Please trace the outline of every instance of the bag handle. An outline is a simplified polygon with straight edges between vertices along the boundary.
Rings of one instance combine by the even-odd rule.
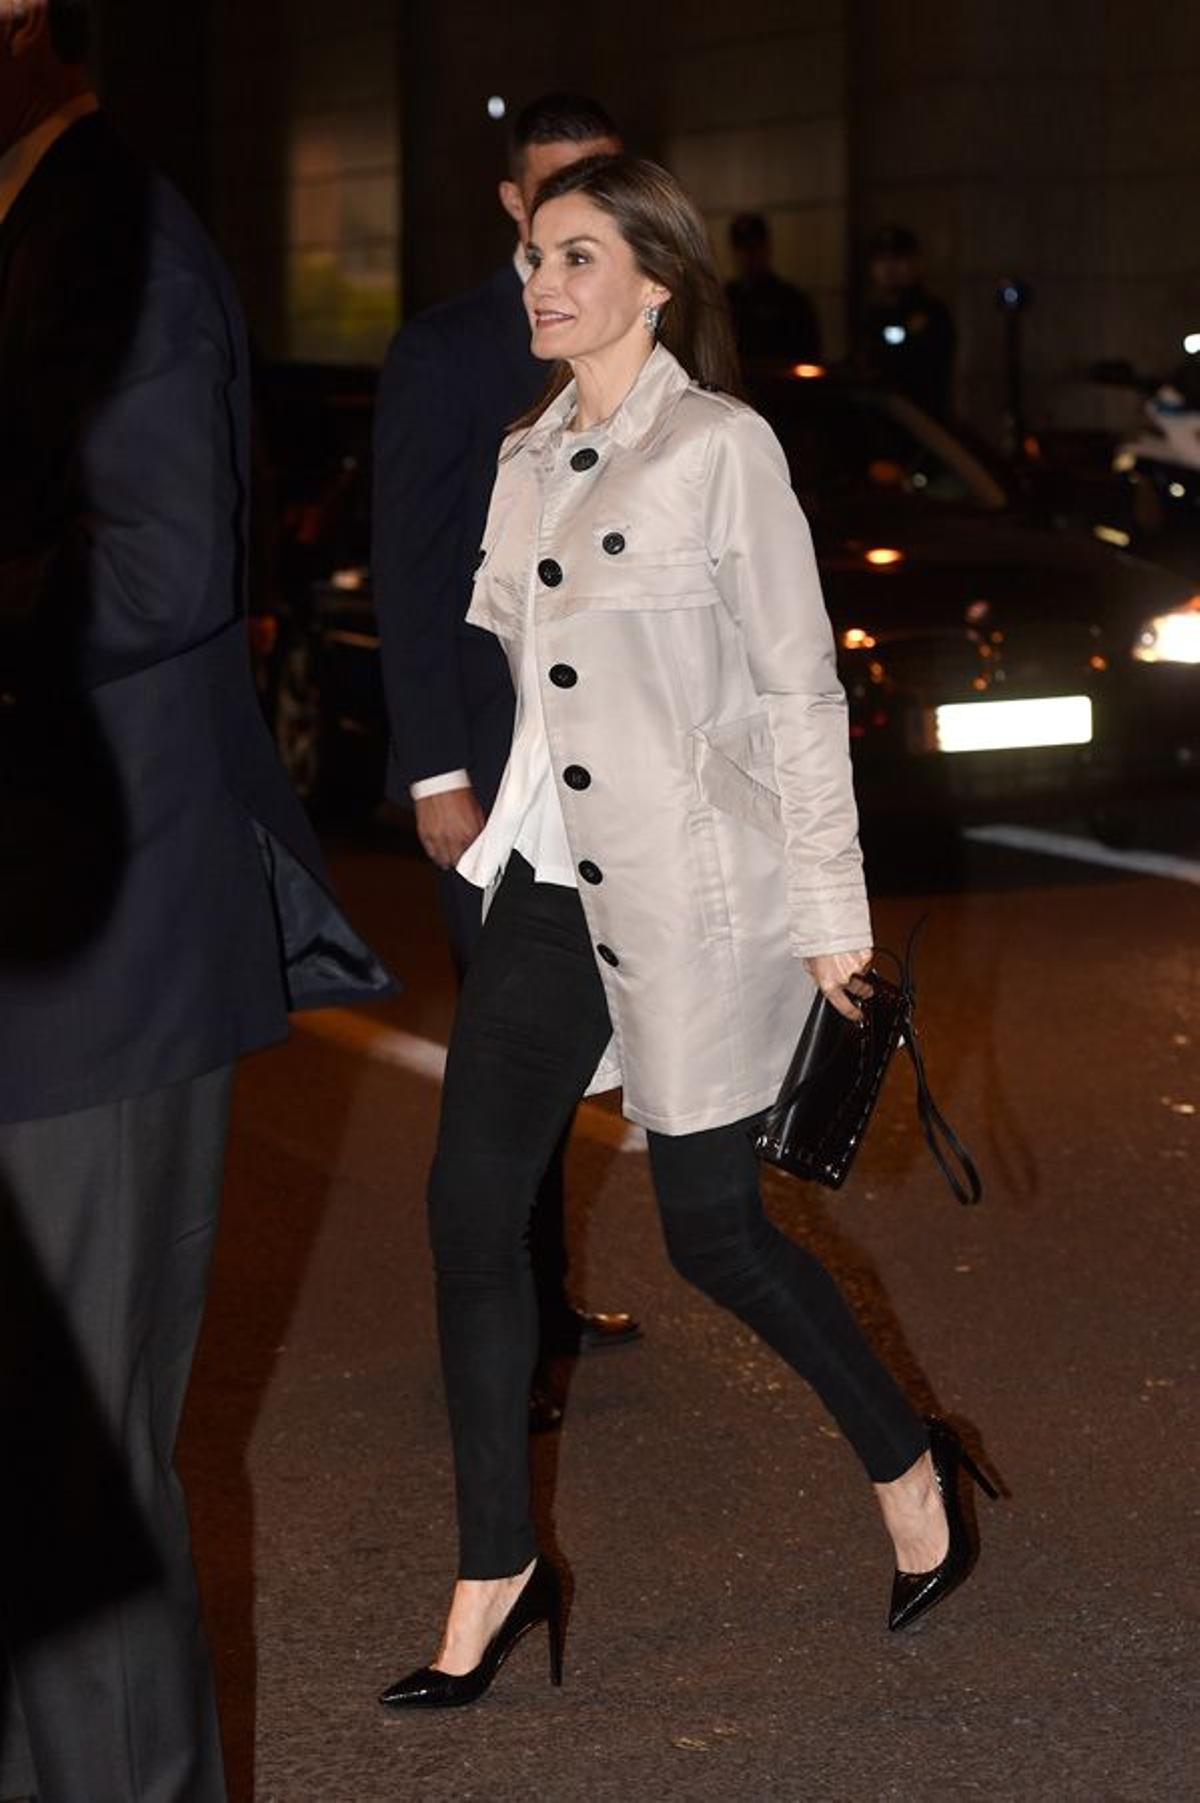
[[[899,975],[898,984],[902,998],[901,1025],[902,1040],[912,1065],[916,1083],[918,1117],[926,1143],[954,1196],[964,1206],[977,1204],[983,1197],[983,1185],[978,1170],[966,1147],[947,1121],[932,1095],[916,1026],[915,947],[929,917],[925,915],[916,922],[909,935],[903,959],[885,948],[879,949],[896,964]]]

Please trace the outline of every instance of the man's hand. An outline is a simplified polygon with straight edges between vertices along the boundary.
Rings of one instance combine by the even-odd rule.
[[[485,817],[472,788],[464,787],[445,791],[418,800],[414,803],[418,836],[426,853],[440,870],[452,869],[483,829]]]
[[[871,964],[873,950],[866,950],[815,955],[804,959],[803,963],[820,990],[845,1017],[856,1022],[862,1020],[862,1013],[855,1001],[869,998],[872,991],[861,975]]]

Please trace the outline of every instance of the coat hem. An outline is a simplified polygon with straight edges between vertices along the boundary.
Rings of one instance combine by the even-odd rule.
[[[686,1116],[653,1114],[623,1102],[622,1113],[627,1120],[648,1130],[671,1138],[732,1125],[763,1112],[775,1101],[780,1086],[777,1082],[771,1086],[728,1099],[707,1109]]]

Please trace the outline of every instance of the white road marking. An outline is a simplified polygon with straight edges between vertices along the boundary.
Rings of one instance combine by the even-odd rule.
[[[999,824],[967,829],[966,836],[973,841],[1110,868],[1119,869],[1200,886],[1200,862],[1171,854],[1142,850],[1126,851],[1106,846],[1092,839],[1028,827]]]
[[[331,1008],[298,1015],[293,1024],[298,1029],[374,1062],[388,1065],[440,1084],[444,1073],[446,1048],[425,1038],[389,1027],[349,1009]],[[589,1139],[622,1153],[645,1150],[645,1131],[597,1104],[585,1102],[580,1109],[576,1129]]]

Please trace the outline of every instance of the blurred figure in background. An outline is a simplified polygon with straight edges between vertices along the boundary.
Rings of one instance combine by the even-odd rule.
[[[820,361],[821,346],[819,322],[810,299],[803,291],[781,278],[771,266],[772,250],[769,228],[762,215],[747,213],[733,219],[728,236],[738,274],[725,288],[731,309],[738,351],[743,362],[778,360],[813,363]]]
[[[603,108],[587,97],[551,93],[527,105],[513,122],[507,178],[499,184],[499,200],[518,234],[513,256],[480,287],[415,317],[394,339],[383,371],[376,414],[372,566],[391,739],[387,793],[394,802],[414,806],[421,845],[441,873],[440,897],[454,961],[461,978],[472,958],[483,926],[480,894],[454,867],[482,829],[499,787],[513,735],[515,698],[507,663],[497,641],[465,621],[500,445],[512,422],[530,406],[547,383],[546,365],[533,357],[523,291],[529,272],[524,250],[533,198],[543,179],[571,162],[620,149],[616,126]],[[532,1220],[530,1246],[539,1303],[543,1357],[630,1341],[640,1330],[628,1314],[582,1311],[567,1296],[561,1146],[548,1170]],[[560,1411],[541,1381],[532,1396],[532,1426],[554,1427]]]
[[[951,409],[956,332],[949,308],[924,287],[920,240],[906,227],[892,226],[880,230],[868,245],[870,293],[863,319],[859,348],[860,359],[871,372],[935,416],[945,416]]]
[[[88,86],[86,0],[0,0],[0,1104],[0,1797],[63,1803],[224,1803],[223,1753],[174,1449],[205,1299],[219,1206],[230,1093],[237,1059],[286,1036],[288,1008],[362,999],[391,985],[327,895],[318,845],[271,749],[251,682],[245,613],[249,471],[249,354],[237,293],[215,250],[180,196],[124,146]]]

